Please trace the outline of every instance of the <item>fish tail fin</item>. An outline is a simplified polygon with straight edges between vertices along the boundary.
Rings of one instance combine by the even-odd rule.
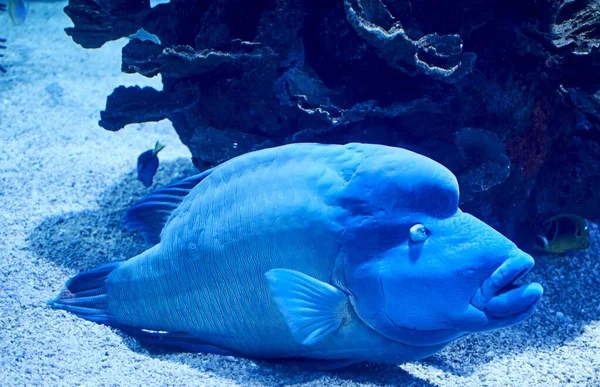
[[[157,141],[154,148],[153,147],[152,155],[154,156],[158,154],[166,145],[162,144],[158,141]]]
[[[80,273],[68,280],[58,296],[46,303],[54,309],[62,309],[73,313],[79,317],[87,320],[102,324],[111,325],[111,319],[108,312],[108,302],[107,289],[105,285],[105,280],[112,271],[120,266],[122,262],[117,262],[104,265],[89,271]]]

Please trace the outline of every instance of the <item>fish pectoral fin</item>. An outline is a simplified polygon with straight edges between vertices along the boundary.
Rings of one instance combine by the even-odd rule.
[[[344,292],[333,286],[297,271],[286,269],[272,269],[265,273],[273,298],[284,318],[294,339],[304,345],[312,345],[333,333],[339,328],[347,316],[348,298]]]

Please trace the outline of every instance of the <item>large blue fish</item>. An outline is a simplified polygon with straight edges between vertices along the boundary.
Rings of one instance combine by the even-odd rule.
[[[530,315],[543,292],[540,284],[514,284],[534,266],[533,258],[489,226],[458,208],[459,191],[456,178],[448,169],[426,157],[400,148],[355,143],[346,145],[296,144],[248,153],[150,195],[126,212],[125,223],[130,229],[139,230],[155,245],[136,257],[76,275],[49,305],[72,312],[85,319],[113,326],[150,341],[194,351],[303,363],[318,368],[337,368],[363,361],[397,363],[419,359],[437,352],[453,340],[469,334],[504,327],[522,321]]]

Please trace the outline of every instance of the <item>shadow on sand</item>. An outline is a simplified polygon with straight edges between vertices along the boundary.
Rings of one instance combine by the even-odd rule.
[[[132,204],[157,188],[197,173],[197,171],[187,159],[179,159],[173,162],[163,162],[155,177],[155,184],[150,188],[146,188],[137,180],[135,171],[127,174],[121,182],[107,190],[98,202],[98,209],[67,213],[48,218],[36,227],[28,239],[28,248],[52,264],[77,271],[85,271],[109,262],[128,259],[140,253],[147,247],[140,235],[125,232],[120,220],[122,215]]]
[[[545,294],[534,316],[519,325],[493,332],[471,336],[453,343],[442,353],[426,359],[421,363],[458,376],[469,376],[482,365],[493,361],[496,357],[519,353],[529,348],[543,349],[555,347],[578,337],[587,323],[600,318],[600,311],[597,307],[600,296],[600,276],[591,274],[599,272],[599,258],[589,252],[598,249],[595,242],[599,236],[596,229],[590,250],[560,257],[538,257],[536,267],[527,279],[539,282],[544,286]],[[146,246],[141,236],[129,234],[122,230],[121,216],[129,206],[154,189],[198,172],[186,160],[181,159],[174,162],[162,163],[152,190],[144,188],[132,171],[121,182],[106,191],[97,209],[71,213],[48,218],[38,225],[28,238],[29,248],[40,257],[54,264],[76,272],[88,270],[108,262],[130,258],[142,252]],[[281,365],[222,356],[218,369],[209,366],[215,362],[206,361],[211,355],[158,351],[154,348],[145,347],[133,338],[121,333],[125,342],[132,349],[163,360],[180,362],[208,373],[212,373],[224,378],[236,377],[236,382],[244,384],[262,383],[267,379],[274,385],[314,381],[326,384],[338,384],[342,380],[379,385],[431,386],[431,384],[407,373],[397,366],[373,365],[356,365],[343,370],[331,372],[314,372]]]

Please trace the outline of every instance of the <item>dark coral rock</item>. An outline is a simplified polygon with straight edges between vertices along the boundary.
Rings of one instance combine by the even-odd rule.
[[[134,33],[138,30],[141,19],[143,18],[150,6],[150,0],[113,0],[109,1],[99,0],[81,0],[68,3],[70,4],[65,7],[65,12],[71,19],[76,26],[72,28],[68,28],[65,30],[68,35],[72,36],[75,42],[87,48],[97,48],[102,46],[106,42],[110,40],[114,40]]]
[[[186,110],[191,105],[195,104],[197,99],[197,91],[193,87],[184,89],[185,88],[178,89],[172,93],[160,92],[150,87],[141,88],[136,86],[134,87],[128,87],[120,86],[107,98],[107,109],[101,112],[101,119],[99,124],[106,129],[116,131],[128,124],[149,121],[158,121],[170,117],[171,114],[180,110]]]
[[[552,26],[552,32],[555,37],[551,42],[558,48],[568,47],[574,54],[581,55],[585,55],[590,54],[600,47],[600,33],[597,29],[600,18],[600,4],[598,1],[588,0],[584,1],[580,0],[563,0],[559,8],[555,22]]]
[[[599,56],[600,13],[597,0],[557,0],[451,1],[429,0],[177,0],[151,7],[147,0],[70,0],[66,10],[76,26],[66,31],[83,47],[97,47],[110,40],[128,36],[142,28],[158,38],[151,40],[132,39],[123,49],[123,71],[149,76],[162,75],[163,90],[119,87],[109,98],[100,125],[114,131],[130,123],[169,118],[183,141],[191,150],[196,167],[203,169],[247,151],[293,142],[310,141],[337,143],[360,141],[402,146],[438,160],[455,172],[461,184],[462,206],[512,237],[527,236],[547,216],[570,210],[588,217],[600,217],[600,205],[586,207],[583,197],[593,204],[598,196],[596,171],[600,170],[596,147],[600,144],[599,116],[600,64]],[[558,182],[567,189],[554,189]]]
[[[195,131],[189,142],[189,148],[193,155],[200,154],[204,156],[199,160],[194,159],[194,164],[206,167],[223,162],[241,153],[246,153],[257,148],[265,148],[274,146],[275,144],[265,136],[255,135],[231,130],[227,131],[219,130],[209,127],[201,131]]]
[[[571,88],[569,89],[563,89],[568,95],[572,103],[578,108],[580,113],[582,113],[582,120],[584,120],[586,113],[591,119],[600,120],[600,89],[593,94],[587,93],[579,88]],[[596,130],[600,129],[597,125],[593,125],[589,124],[589,129],[595,128]],[[588,126],[588,123],[583,125]]]
[[[396,20],[381,1],[345,0],[346,18],[350,24],[361,38],[373,46],[377,55],[385,60],[391,68],[398,69],[413,74],[420,72],[442,81],[453,82],[472,70],[475,59],[475,54],[462,52],[463,42],[460,36],[455,34],[441,36],[435,33],[425,35],[415,40],[410,38],[400,22]]]
[[[530,127],[526,135],[513,137],[506,142],[506,151],[513,164],[518,167],[523,177],[527,178],[536,174],[545,161],[547,156],[547,145],[548,141],[547,136],[551,110],[549,104],[544,96],[537,99],[533,112],[533,119]]]
[[[556,156],[543,167],[550,172],[542,174],[538,182],[539,187],[553,187],[549,189],[537,190],[537,213],[548,214],[554,213],[556,208],[560,208],[562,212],[576,213],[587,217],[592,212],[600,205],[600,169],[598,165],[600,158],[600,144],[597,138],[587,138],[576,135],[565,143],[557,144]]]
[[[455,142],[459,155],[459,160],[463,169],[457,171],[459,184],[463,192],[461,196],[461,205],[469,202],[480,196],[480,193],[487,191],[505,181],[510,176],[510,161],[506,154],[505,147],[495,133],[483,129],[465,128],[457,132],[455,138]]]

